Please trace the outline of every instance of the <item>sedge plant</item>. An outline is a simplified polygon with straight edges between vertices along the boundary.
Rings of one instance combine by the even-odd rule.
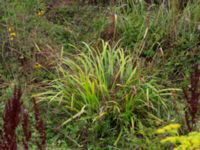
[[[162,87],[158,85],[154,79],[147,78],[142,74],[144,73],[142,69],[139,65],[133,63],[135,59],[126,54],[122,48],[116,47],[112,48],[108,43],[103,42],[102,46],[100,49],[92,47],[85,43],[83,49],[87,52],[81,52],[77,55],[69,55],[62,58],[62,62],[57,69],[58,73],[56,80],[49,81],[46,91],[33,95],[42,101],[46,101],[57,106],[65,109],[70,117],[61,125],[64,125],[76,119],[86,115],[94,122],[101,120],[107,116],[112,116],[115,121],[116,126],[120,126],[137,128],[137,123],[139,122],[145,125],[149,125],[155,122],[160,123],[164,119],[170,118],[169,116],[170,102],[165,99],[171,95],[170,91],[174,89],[162,89]]]

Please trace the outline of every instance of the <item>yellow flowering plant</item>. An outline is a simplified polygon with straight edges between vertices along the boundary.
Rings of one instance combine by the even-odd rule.
[[[16,37],[16,32],[15,32],[13,27],[11,26],[9,26],[7,30],[8,30],[9,36],[10,41],[13,41]]]
[[[174,149],[172,150],[199,150],[200,148],[200,132],[191,132],[187,135],[183,136],[180,136],[178,133],[178,129],[180,128],[180,124],[171,124],[157,130],[156,133],[157,134],[166,134],[171,135],[166,137],[159,142],[162,144],[172,144],[174,145]]]
[[[180,124],[170,124],[168,125],[158,129],[156,132],[158,134],[159,134],[169,133],[174,134],[172,133],[177,134],[178,129],[180,128]]]
[[[43,16],[45,13],[45,11],[43,10],[41,10],[37,12],[38,17],[39,16]]]
[[[34,67],[34,69],[38,70],[42,68],[42,65],[38,63],[35,63],[33,67]]]
[[[12,32],[13,30],[14,29],[10,26],[9,28],[8,26],[8,32]]]
[[[187,135],[183,136],[174,136],[166,137],[165,139],[161,140],[162,145],[163,144],[168,143],[174,144],[175,146],[174,150],[199,150],[200,148],[200,132],[192,132]]]

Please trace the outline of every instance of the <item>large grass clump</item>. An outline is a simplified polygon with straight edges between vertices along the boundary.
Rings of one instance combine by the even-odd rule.
[[[130,55],[126,55],[123,49],[115,47],[111,48],[107,43],[103,43],[102,49],[96,49],[85,44],[83,49],[88,51],[85,53],[81,52],[80,54],[66,56],[62,58],[62,64],[59,65],[57,78],[54,80],[49,82],[47,91],[36,95],[40,100],[44,100],[50,103],[60,105],[57,107],[64,107],[69,116],[65,118],[72,117],[64,122],[63,125],[82,115],[83,116],[87,116],[94,121],[100,120],[108,117],[114,121],[114,126],[120,127],[125,126],[125,127],[137,129],[138,124],[142,124],[146,126],[158,124],[162,122],[162,119],[169,119],[169,106],[171,106],[171,102],[166,100],[166,96],[170,96],[170,89],[163,89],[162,86],[157,84],[155,79],[151,78],[150,76],[147,78],[143,69],[139,64],[134,63],[134,59]]]

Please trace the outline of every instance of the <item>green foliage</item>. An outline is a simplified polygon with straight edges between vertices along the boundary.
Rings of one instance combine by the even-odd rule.
[[[93,118],[93,121],[96,121],[107,116],[110,116],[117,126],[127,126],[131,125],[137,127],[138,122],[147,125],[155,124],[153,122],[158,123],[162,122],[159,118],[164,119],[169,115],[168,112],[170,104],[165,100],[165,96],[170,95],[170,91],[174,89],[156,89],[159,87],[153,79],[145,79],[142,75],[142,68],[133,64],[134,60],[124,53],[123,49],[117,48],[111,48],[107,43],[103,43],[102,49],[95,49],[86,44],[85,45],[88,54],[81,53],[75,57],[73,56],[68,56],[68,58],[63,57],[62,64],[58,69],[59,74],[58,78],[49,83],[49,88],[44,92],[36,95],[40,100],[44,100],[54,104],[59,103],[59,107],[64,106],[69,113],[71,113],[72,117],[62,124],[63,125],[86,113]]]
[[[29,109],[29,95],[36,96],[41,103],[43,112],[46,117],[47,137],[49,147],[65,149],[169,149],[173,147],[184,146],[180,141],[187,141],[192,139],[191,134],[178,136],[177,129],[173,130],[174,136],[180,143],[160,144],[160,137],[154,133],[158,126],[177,121],[182,123],[185,105],[182,101],[184,96],[173,87],[189,86],[189,76],[193,63],[200,63],[199,42],[200,38],[199,29],[200,16],[199,1],[189,2],[187,6],[179,10],[179,6],[175,3],[168,5],[155,0],[151,8],[144,0],[119,0],[110,5],[105,1],[97,0],[98,4],[79,1],[74,1],[34,0],[0,0],[0,96],[5,99],[11,95],[12,80],[24,86],[24,103]],[[107,28],[112,27],[112,21],[111,17],[114,13],[117,17],[116,24],[116,34],[112,41],[100,42],[102,33],[107,33]],[[0,107],[3,111],[5,101],[0,100]],[[199,123],[197,119],[197,129],[199,129]],[[33,123],[33,117],[29,120]],[[19,138],[22,137],[19,130]],[[37,149],[34,145],[31,149]],[[60,50],[62,46],[61,55]]]
[[[149,57],[151,58],[157,53],[158,53],[160,48],[164,49],[164,53],[169,53],[172,58],[169,62],[177,61],[180,63],[188,62],[191,58],[189,59],[181,55],[183,52],[185,56],[186,55],[193,52],[188,52],[188,49],[192,49],[196,47],[199,41],[199,32],[197,29],[199,22],[200,17],[198,11],[199,11],[198,6],[198,2],[196,3],[189,3],[185,9],[181,12],[174,12],[172,8],[168,8],[164,5],[156,6],[158,5],[153,5],[150,10],[142,3],[134,3],[128,7],[128,11],[125,7],[120,7],[118,11],[119,15],[118,31],[121,36],[122,40],[123,47],[127,47],[133,51],[133,53],[139,54],[143,53],[145,57]],[[178,59],[184,59],[184,61],[180,61],[176,59],[177,55],[180,56]],[[172,56],[175,55],[175,57]],[[172,64],[175,65],[175,63]]]
[[[87,6],[83,6],[81,7],[76,5],[72,5],[68,6],[66,4],[66,6],[55,8],[49,11],[46,15],[47,19],[55,25],[60,26],[61,29],[67,31],[69,35],[73,36],[71,37],[73,38],[69,39],[70,43],[76,43],[81,44],[79,43],[83,41],[86,42],[93,42],[90,40],[96,40],[98,39],[100,34],[104,27],[107,22],[106,15],[105,17],[106,10],[102,8],[102,9],[97,7]],[[60,32],[60,35],[56,36],[60,39],[56,41],[63,44],[68,44],[68,41],[65,40],[70,36],[66,36],[62,35],[66,32]]]
[[[123,18],[119,18],[118,28],[119,32],[121,35],[123,44],[126,46],[128,46],[130,48],[136,48],[136,50],[139,46],[140,42],[143,38],[145,30],[145,21],[144,19],[146,12],[144,8],[145,7],[139,7],[141,6],[140,4],[134,5],[136,4],[132,5],[131,12],[126,13],[126,10],[124,14],[124,10],[122,6],[122,10],[118,10],[121,11],[122,11],[123,15],[124,15]]]

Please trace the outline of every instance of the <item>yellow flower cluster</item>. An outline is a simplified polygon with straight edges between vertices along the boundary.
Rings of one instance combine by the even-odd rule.
[[[180,128],[180,124],[170,124],[166,126],[157,130],[156,132],[157,134],[161,134],[171,132],[175,132]]]
[[[35,63],[34,68],[34,69],[38,70],[42,68],[42,65],[38,63]]]
[[[38,17],[39,16],[43,16],[45,13],[45,11],[43,10],[41,10],[37,12]]]
[[[177,137],[179,136],[175,136],[171,137],[166,137],[166,138],[161,140],[160,142],[163,144],[168,142],[172,143],[176,143],[177,141]]]
[[[11,42],[12,41],[16,38],[16,33],[13,28],[14,27],[9,26],[11,27],[8,27],[9,38]]]
[[[173,149],[174,150],[199,150],[200,148],[200,132],[191,132],[189,135],[185,136],[176,136],[166,137],[165,139],[161,140],[162,145],[163,144],[167,143],[171,143],[175,145],[176,145],[178,146]]]

